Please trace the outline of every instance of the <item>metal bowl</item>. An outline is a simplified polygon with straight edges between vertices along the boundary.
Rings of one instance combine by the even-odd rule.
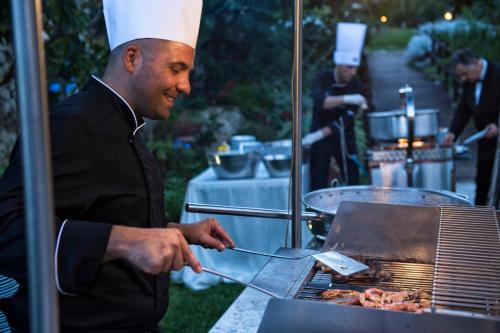
[[[244,141],[239,143],[239,148],[235,150],[237,150],[241,152],[245,152],[254,151],[260,152],[263,146],[262,142],[258,141]]]
[[[283,140],[279,140],[267,142],[264,143],[264,147],[262,149],[262,155],[292,155],[292,139],[285,139]],[[310,146],[302,146],[302,164],[308,163],[310,154]]]
[[[285,177],[289,177],[290,173],[292,158],[291,154],[266,154],[262,155],[262,159],[267,170],[270,176],[274,178]]]
[[[258,164],[260,157],[258,153],[253,151],[248,152],[230,151],[228,152],[216,152],[208,154],[208,163],[213,169],[216,175],[220,179],[237,179],[254,178],[256,174]]]
[[[256,141],[256,137],[252,135],[235,135],[230,138],[230,144],[231,150],[240,150],[240,146],[244,143],[247,143]]]

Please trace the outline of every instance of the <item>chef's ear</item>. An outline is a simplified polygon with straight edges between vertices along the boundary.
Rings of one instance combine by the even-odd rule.
[[[140,61],[141,55],[141,51],[139,47],[134,44],[130,44],[126,46],[126,47],[123,54],[123,64],[126,71],[131,73],[135,70],[138,65]]]

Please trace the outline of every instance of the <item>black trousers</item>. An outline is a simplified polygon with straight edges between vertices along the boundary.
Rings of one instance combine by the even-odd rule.
[[[476,184],[476,190],[475,205],[486,205],[487,201],[487,196],[489,191],[492,173],[493,168],[494,160],[488,160],[484,161],[478,161],[477,165]]]
[[[328,179],[331,155],[333,156],[339,165],[342,174],[344,174],[341,150],[335,149],[329,150],[313,145],[311,150],[310,169],[311,191],[328,187],[329,188]],[[347,157],[347,165],[348,185],[359,185],[359,174],[358,167],[354,161]]]

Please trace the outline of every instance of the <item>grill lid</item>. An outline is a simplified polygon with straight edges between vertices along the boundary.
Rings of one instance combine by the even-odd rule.
[[[435,259],[439,220],[439,208],[371,203],[355,202],[341,202],[333,224],[327,236],[323,249],[325,251],[333,247],[337,246],[336,250],[350,256],[373,257],[389,259],[412,260],[422,262],[433,263]]]

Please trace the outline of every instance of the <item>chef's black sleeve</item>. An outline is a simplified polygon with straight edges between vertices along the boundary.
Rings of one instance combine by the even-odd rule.
[[[457,139],[462,133],[470,119],[471,119],[472,115],[471,111],[467,104],[465,95],[464,93],[461,97],[449,129],[449,132],[455,134],[455,139]]]
[[[100,270],[112,227],[110,224],[68,219],[63,221],[59,220],[57,225],[60,225],[57,235],[55,250],[55,256],[56,282],[58,290],[63,294],[76,295],[89,292],[94,286]]]

